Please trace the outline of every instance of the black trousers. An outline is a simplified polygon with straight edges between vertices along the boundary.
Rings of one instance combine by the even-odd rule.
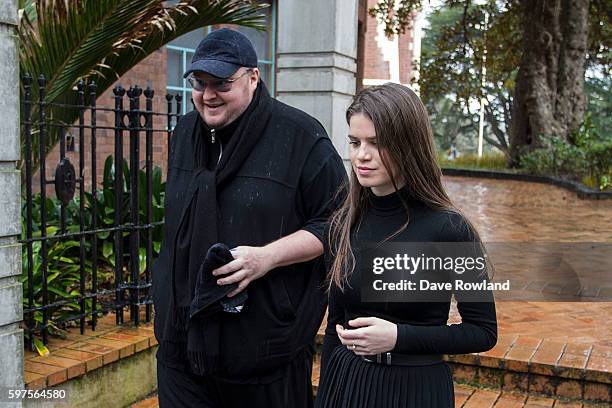
[[[283,376],[278,380],[269,384],[235,384],[208,377],[199,376],[167,366],[158,360],[157,365],[158,393],[160,408],[188,408],[192,407],[213,408],[236,408],[240,407],[257,408],[313,408],[313,398],[311,381],[312,367],[312,357],[301,355],[285,367]]]

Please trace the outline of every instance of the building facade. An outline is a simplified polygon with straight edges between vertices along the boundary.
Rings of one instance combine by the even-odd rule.
[[[419,23],[414,17],[410,26],[405,33],[389,38],[384,34],[384,25],[373,16],[367,15],[363,57],[358,63],[363,66],[363,74],[361,86],[379,85],[388,82],[400,83],[408,86],[412,86],[417,73],[415,65],[420,55],[420,30]],[[367,8],[371,9],[375,6],[378,0],[367,0]]]

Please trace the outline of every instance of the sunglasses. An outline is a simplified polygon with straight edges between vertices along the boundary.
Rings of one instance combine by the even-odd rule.
[[[232,88],[232,84],[238,80],[252,71],[251,69],[247,69],[243,74],[233,79],[207,80],[200,79],[191,74],[187,79],[193,89],[197,91],[203,92],[208,87],[215,92],[229,92]]]

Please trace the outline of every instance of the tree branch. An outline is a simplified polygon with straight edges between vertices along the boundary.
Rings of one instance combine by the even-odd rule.
[[[487,122],[489,122],[491,129],[495,135],[499,143],[498,147],[500,150],[507,151],[508,147],[505,134],[499,126],[499,123],[489,104],[485,104],[485,115]]]

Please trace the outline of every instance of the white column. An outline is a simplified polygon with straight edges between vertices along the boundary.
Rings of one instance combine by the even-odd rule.
[[[345,113],[356,91],[356,60],[357,54],[358,0],[283,0],[278,2],[277,63],[277,96],[279,100],[303,110],[318,119],[323,125],[343,158],[348,159],[348,151],[346,140],[348,129],[345,118]]]
[[[4,395],[0,396],[2,406],[21,406],[20,403],[9,404],[6,399],[6,387],[23,389],[23,331],[18,326],[23,317],[22,305],[22,286],[19,280],[21,273],[21,250],[17,240],[21,232],[20,202],[20,172],[15,168],[20,156],[19,129],[19,66],[17,48],[18,5],[16,0],[0,0],[0,99],[2,108],[0,110],[0,389]]]

